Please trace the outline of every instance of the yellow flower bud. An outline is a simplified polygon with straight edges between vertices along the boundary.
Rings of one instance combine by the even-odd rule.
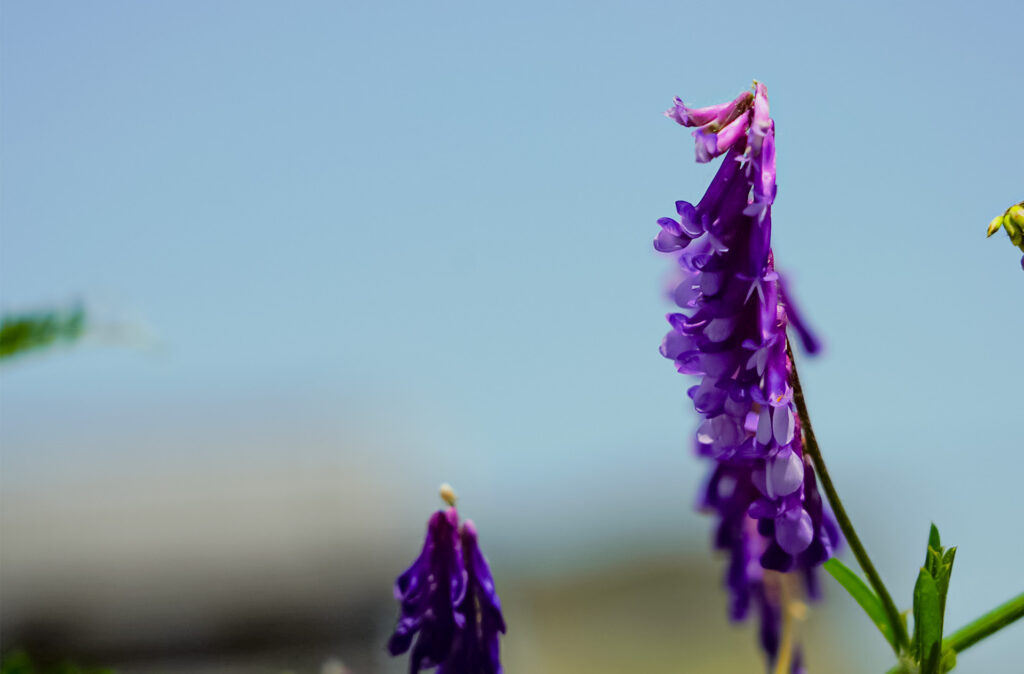
[[[997,216],[989,223],[987,233],[987,237],[990,237],[999,230],[1003,223],[1003,216]]]

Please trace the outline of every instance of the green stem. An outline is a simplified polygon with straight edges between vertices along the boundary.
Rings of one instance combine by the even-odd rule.
[[[1024,616],[1024,592],[993,609],[947,637],[943,641],[944,649],[951,649],[959,653],[981,640]]]
[[[868,581],[881,601],[893,630],[897,644],[894,648],[897,655],[910,646],[904,624],[897,608],[859,538],[833,484],[814,434],[791,348],[787,339],[787,353],[792,364],[792,383],[794,390],[794,398],[801,424],[804,442],[804,451],[809,454],[823,489],[827,496],[839,526]]]

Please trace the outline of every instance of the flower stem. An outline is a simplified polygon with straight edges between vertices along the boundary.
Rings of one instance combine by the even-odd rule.
[[[953,633],[943,640],[945,649],[951,649],[959,653],[981,640],[1024,616],[1024,592],[995,608]]]
[[[904,624],[899,611],[859,538],[833,484],[814,434],[796,367],[791,347],[787,338],[787,354],[792,365],[792,383],[794,391],[794,398],[801,424],[804,441],[804,451],[810,455],[815,470],[834,513],[839,526],[867,579],[882,603],[896,638],[897,645],[894,649],[897,655],[909,647],[909,642]]]

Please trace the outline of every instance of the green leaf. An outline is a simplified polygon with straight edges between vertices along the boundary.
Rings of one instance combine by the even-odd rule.
[[[936,550],[941,550],[941,542],[939,532],[935,524],[932,522],[930,529],[929,537],[928,542],[928,546]]]
[[[938,529],[933,522],[930,527],[924,567],[933,578],[937,575],[940,567],[943,555],[943,550]]]
[[[938,591],[935,581],[926,569],[922,568],[915,586],[914,594],[915,641],[913,649],[922,665],[920,674],[938,674],[942,633],[942,616]]]
[[[824,563],[824,568],[855,600],[862,608],[893,648],[898,651],[895,635],[895,631],[889,620],[885,610],[880,600],[862,579],[853,571],[836,558],[833,557]]]
[[[954,559],[957,548],[953,547],[944,553],[940,566],[939,572],[935,579],[939,598],[940,608],[940,614],[944,621],[945,606]]]

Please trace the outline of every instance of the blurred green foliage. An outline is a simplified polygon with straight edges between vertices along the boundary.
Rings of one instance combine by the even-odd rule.
[[[114,670],[101,668],[84,668],[66,661],[45,667],[37,665],[25,651],[14,651],[6,656],[0,666],[0,674],[114,674]]]
[[[0,360],[5,360],[24,353],[50,347],[60,342],[71,343],[85,334],[86,314],[82,306],[76,305],[69,309],[48,310],[32,313],[4,315],[0,324]]]

